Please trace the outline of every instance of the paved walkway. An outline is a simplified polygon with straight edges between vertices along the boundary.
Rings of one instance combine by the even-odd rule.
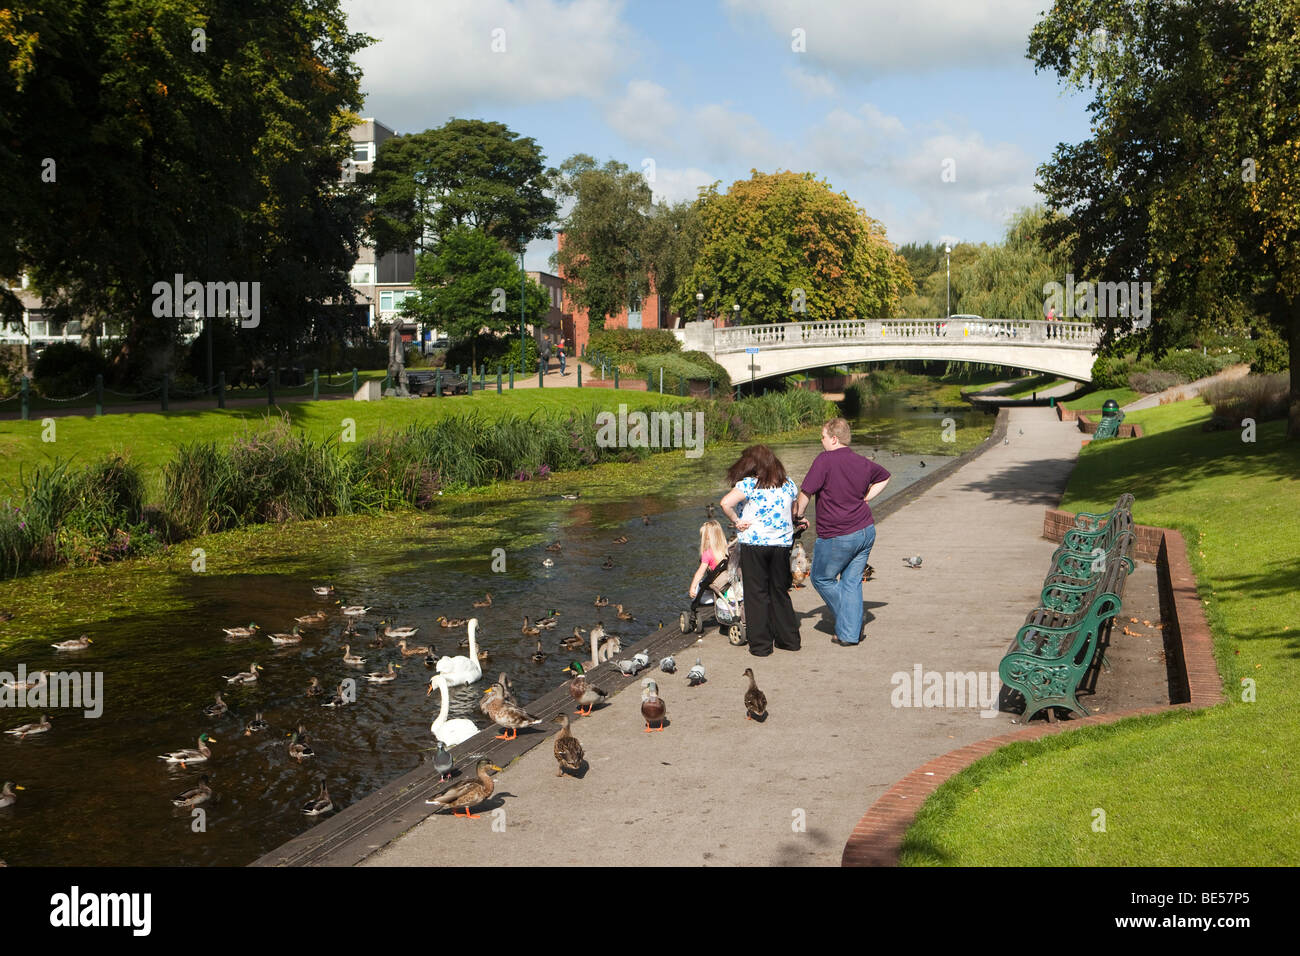
[[[1197,395],[1206,388],[1214,384],[1239,378],[1249,374],[1249,365],[1242,364],[1229,367],[1214,375],[1157,393],[1147,395],[1124,406],[1124,412],[1157,407],[1162,404],[1189,399]]]
[[[688,689],[684,676],[695,654],[682,652],[677,675],[656,674],[671,720],[665,733],[644,734],[635,686],[573,726],[591,765],[583,779],[557,778],[549,739],[497,774],[497,796],[476,822],[431,816],[365,860],[365,865],[637,865],[839,865],[845,843],[864,810],[910,769],[949,750],[1013,729],[1011,715],[981,718],[977,708],[896,708],[891,703],[896,671],[992,672],[1036,596],[1054,544],[1041,538],[1044,507],[1056,506],[1081,445],[1076,424],[1059,422],[1048,408],[1014,408],[1006,444],[996,445],[881,521],[872,563],[878,573],[866,587],[869,614],[865,644],[853,649],[832,646],[819,624],[822,603],[811,587],[795,592],[794,605],[802,615],[803,651],[756,659],[709,631],[697,647],[710,678],[703,686]],[[743,668],[752,665],[769,700],[770,718],[762,724],[745,721]],[[922,569],[906,568],[904,557],[922,555]]]

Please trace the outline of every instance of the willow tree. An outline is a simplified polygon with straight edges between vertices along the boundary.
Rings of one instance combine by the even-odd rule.
[[[1300,0],[1189,0],[1185,2],[1058,0],[1030,34],[1029,55],[1038,69],[1054,72],[1064,84],[1095,94],[1089,106],[1093,136],[1079,145],[1061,144],[1040,172],[1048,205],[1069,215],[1058,231],[1073,236],[1073,271],[1114,281],[1151,280],[1155,315],[1182,312],[1206,329],[1231,321],[1245,302],[1288,340],[1291,372],[1288,437],[1300,435]],[[1132,330],[1132,318],[1119,316],[1100,319],[1107,342]],[[1158,321],[1151,329],[1157,349],[1169,342]]]
[[[899,316],[903,296],[913,291],[912,279],[906,265],[887,238],[883,225],[870,217],[844,193],[838,193],[812,173],[779,172],[770,174],[753,171],[750,179],[736,181],[725,194],[718,192],[717,183],[702,193],[698,205],[699,249],[695,264],[675,294],[672,306],[683,314],[694,315],[697,292],[704,292],[704,308],[711,314],[731,315],[738,304],[742,323],[839,320]]]
[[[1068,265],[1066,248],[1044,236],[1045,227],[1060,217],[1039,207],[1022,209],[1014,216],[1002,243],[980,247],[980,254],[965,262],[954,276],[954,286],[961,290],[961,311],[991,318],[1031,320],[1044,318],[1044,287],[1050,282],[1065,282]]]

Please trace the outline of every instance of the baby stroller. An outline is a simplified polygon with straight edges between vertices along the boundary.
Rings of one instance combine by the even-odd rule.
[[[681,613],[679,622],[682,633],[702,633],[710,616],[732,644],[739,645],[746,643],[743,601],[743,585],[737,551],[737,542],[734,538],[728,545],[727,555],[712,571],[706,574],[688,610]]]

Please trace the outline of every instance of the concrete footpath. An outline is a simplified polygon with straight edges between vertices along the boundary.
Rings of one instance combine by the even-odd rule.
[[[497,778],[497,792],[477,821],[431,816],[367,857],[362,865],[839,865],[844,845],[863,812],[898,779],[920,764],[947,751],[1012,729],[1012,716],[980,717],[980,706],[898,707],[894,675],[921,671],[990,673],[995,688],[998,662],[1037,596],[1053,544],[1041,537],[1044,508],[1057,505],[1081,445],[1077,425],[1060,422],[1049,408],[1009,409],[1008,437],[882,517],[871,562],[878,572],[864,588],[868,609],[865,641],[857,649],[833,646],[821,616],[822,602],[811,586],[794,592],[804,649],[759,659],[728,643],[711,627],[696,648],[680,652],[675,676],[654,672],[670,718],[664,733],[644,733],[635,685],[589,717],[574,718],[573,731],[586,750],[589,767],[583,778],[558,778],[549,738],[510,764]],[[743,670],[750,665],[769,699],[769,719],[761,724],[745,720]],[[684,675],[698,653],[708,671],[708,683],[690,689]],[[903,561],[912,554],[923,557],[923,567],[913,571]]]

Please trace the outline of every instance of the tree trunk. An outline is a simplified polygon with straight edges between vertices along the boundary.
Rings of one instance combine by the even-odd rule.
[[[1300,302],[1293,302],[1289,304],[1288,313],[1287,333],[1289,347],[1290,385],[1287,437],[1291,439],[1300,439]]]

